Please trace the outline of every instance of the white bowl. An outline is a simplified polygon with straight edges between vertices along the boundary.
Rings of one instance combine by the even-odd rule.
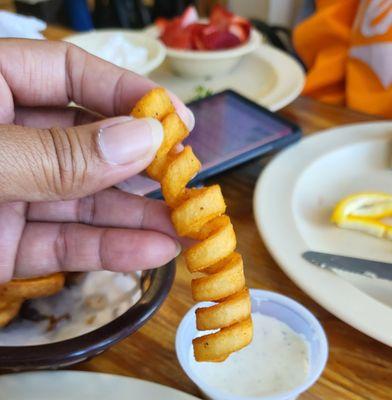
[[[232,48],[224,50],[201,51],[193,50],[184,50],[167,47],[167,60],[173,72],[179,75],[190,78],[207,78],[227,73],[237,65],[241,58],[255,50],[260,45],[261,39],[261,35],[254,29],[252,28],[249,39],[245,44]]]
[[[63,40],[76,45],[94,55],[98,55],[99,51],[113,36],[121,35],[125,41],[135,46],[145,48],[147,51],[147,60],[140,64],[133,64],[129,63],[124,65],[118,65],[122,67],[143,75],[147,75],[155,69],[158,68],[165,58],[166,52],[165,46],[157,39],[154,38],[150,35],[136,31],[116,29],[105,29],[72,35],[65,38]],[[112,62],[114,60],[107,60]]]
[[[193,370],[191,359],[191,352],[192,340],[197,334],[195,318],[195,310],[201,306],[207,306],[212,304],[207,302],[198,304],[189,310],[182,320],[177,330],[176,339],[176,349],[177,357],[181,366],[189,378],[195,383],[208,399],[215,400],[293,400],[315,383],[321,374],[325,366],[328,356],[328,342],[323,328],[311,312],[295,301],[285,296],[273,292],[256,289],[250,289],[252,308],[252,313],[260,313],[277,319],[283,322],[296,332],[304,337],[308,343],[310,348],[309,371],[307,378],[302,384],[289,391],[278,393],[272,396],[244,397],[226,393],[208,384]],[[258,340],[255,336],[253,340]]]

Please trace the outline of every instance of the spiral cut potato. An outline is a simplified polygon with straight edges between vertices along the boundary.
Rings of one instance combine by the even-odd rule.
[[[0,327],[4,327],[17,316],[24,301],[30,299],[49,296],[58,292],[63,288],[65,280],[64,274],[60,273],[56,273],[48,276],[26,279],[15,279],[7,283],[0,286]]]
[[[178,235],[196,239],[197,243],[185,251],[184,256],[189,271],[201,275],[192,280],[192,293],[194,301],[213,301],[216,305],[196,309],[196,321],[198,330],[216,331],[193,340],[194,353],[197,361],[223,361],[233,352],[243,348],[251,342],[253,333],[249,292],[246,287],[241,254],[235,253],[236,237],[229,217],[225,215],[226,205],[219,184],[201,188],[187,188],[188,182],[197,174],[201,167],[200,162],[194,154],[190,146],[185,146],[179,153],[175,149],[188,136],[189,132],[177,114],[164,88],[156,88],[147,93],[135,106],[131,114],[135,118],[150,117],[158,119],[163,124],[164,136],[163,142],[147,171],[150,177],[160,182],[164,199],[172,211],[171,217]]]

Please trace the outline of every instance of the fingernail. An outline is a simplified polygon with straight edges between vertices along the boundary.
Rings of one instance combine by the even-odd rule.
[[[195,118],[193,113],[188,107],[187,109],[189,121],[188,119],[188,127],[189,131],[192,131],[195,125]]]
[[[176,241],[176,256],[174,257],[177,257],[182,251],[182,247],[178,241]]]
[[[118,165],[139,161],[149,156],[153,156],[161,145],[163,138],[163,130],[160,122],[152,118],[135,119],[130,117],[124,118],[123,116],[111,125],[105,126],[100,129],[98,138],[100,149],[105,160],[111,164]]]
[[[193,113],[189,108],[185,107],[181,108],[177,107],[177,112],[180,117],[187,127],[189,131],[192,131],[195,125],[195,118]]]

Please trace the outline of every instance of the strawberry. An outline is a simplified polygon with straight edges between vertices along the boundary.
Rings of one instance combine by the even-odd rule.
[[[195,6],[188,6],[182,15],[171,20],[167,20],[163,18],[157,19],[156,24],[161,32],[160,39],[169,47],[184,49],[207,50],[214,50],[225,49],[237,46],[249,39],[251,25],[249,21],[228,11],[222,6],[216,5],[213,9],[208,23],[203,23],[197,22],[199,17]]]
[[[199,18],[196,8],[193,6],[188,6],[180,18],[180,23],[183,28],[188,26],[192,24],[197,22]]]
[[[218,50],[231,48],[237,46],[241,44],[241,42],[238,37],[234,35],[228,31],[222,31],[216,30],[211,32],[211,31],[207,34],[202,33],[201,39],[203,46],[206,50]]]

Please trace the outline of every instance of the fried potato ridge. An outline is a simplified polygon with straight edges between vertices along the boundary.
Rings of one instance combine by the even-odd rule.
[[[168,95],[163,88],[154,88],[138,101],[131,113],[135,117],[153,117],[162,122],[164,134],[163,142],[147,172],[150,177],[160,182],[165,201],[172,210],[171,218],[178,235],[200,240],[184,252],[185,260],[190,272],[200,272],[205,275],[192,280],[192,296],[195,301],[214,301],[218,303],[210,307],[199,308],[196,312],[197,327],[201,330],[220,329],[216,332],[194,339],[193,344],[196,361],[223,361],[233,352],[238,350],[250,343],[253,333],[249,292],[245,286],[242,257],[236,251],[236,236],[229,217],[225,214],[226,206],[219,184],[201,188],[186,188],[189,182],[201,168],[200,162],[194,154],[190,146],[184,147],[182,151],[176,152],[177,147],[189,133],[176,113]]]
[[[131,115],[136,118],[140,118],[149,117],[157,119],[161,121],[169,114],[175,112],[175,109],[165,89],[161,87],[158,87],[153,89],[144,95],[136,104],[132,110]]]
[[[252,341],[253,335],[253,324],[250,316],[245,320],[224,328],[215,333],[202,336],[194,339],[193,343],[195,358],[198,361],[203,361],[218,362],[223,360],[231,353],[239,350],[248,345]]]
[[[245,286],[245,278],[243,270],[243,264],[242,257],[237,253],[233,253],[239,256],[233,258],[219,270],[209,275],[193,279],[191,283],[192,296],[195,301],[218,301],[226,298],[235,293],[242,290]]]
[[[249,315],[251,312],[251,305],[248,288],[244,288],[243,290],[228,297],[223,301],[213,306],[196,309],[196,321],[198,330],[212,330],[227,327],[241,321],[244,315]]]
[[[51,275],[40,277],[25,279],[15,279],[5,284],[0,285],[0,327],[4,327],[17,316],[22,305],[25,300],[49,296],[57,293],[63,288],[65,281],[65,277],[63,273],[56,273]]]
[[[12,300],[7,303],[7,301],[0,310],[0,327],[4,327],[15,318],[18,314],[20,309],[23,302],[22,298],[21,300]]]
[[[25,279],[15,279],[7,283],[0,286],[0,298],[3,297],[13,299],[30,299],[53,295],[63,288],[65,280],[64,273],[56,273],[51,275],[40,277]]]

